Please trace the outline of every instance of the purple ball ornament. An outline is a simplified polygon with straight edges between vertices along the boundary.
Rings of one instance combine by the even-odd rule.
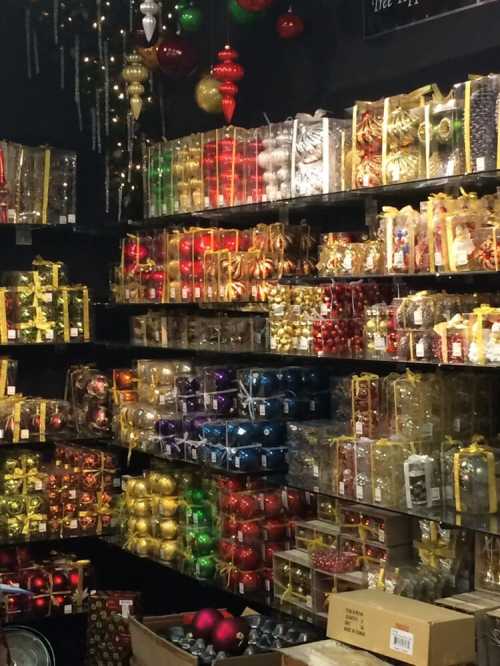
[[[155,422],[155,430],[158,435],[162,437],[169,437],[181,434],[181,428],[182,424],[179,419],[174,419],[162,418]]]
[[[236,394],[233,390],[229,392],[221,392],[216,394],[212,396],[212,403],[211,408],[218,414],[222,416],[229,416],[236,411]]]
[[[181,375],[176,378],[176,386],[178,395],[183,396],[190,396],[195,394],[200,391],[200,382],[198,376],[194,375]]]

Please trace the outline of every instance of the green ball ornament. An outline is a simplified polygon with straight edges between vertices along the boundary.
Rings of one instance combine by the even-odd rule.
[[[200,507],[196,508],[192,509],[191,514],[192,524],[198,527],[208,526],[210,521],[210,515],[206,508]]]
[[[228,5],[228,9],[231,16],[235,23],[242,25],[249,25],[253,24],[263,17],[266,12],[251,12],[246,10],[240,6],[237,0],[229,0]]]
[[[214,545],[214,539],[210,533],[206,532],[201,532],[197,534],[197,535],[193,543],[193,552],[198,556],[204,556],[209,555],[213,551]]]
[[[192,490],[191,497],[192,503],[197,505],[202,503],[206,501],[207,497],[207,496],[204,490],[200,488],[195,488]]]
[[[181,28],[188,32],[197,32],[201,28],[203,21],[203,14],[201,10],[197,7],[193,6],[183,7],[179,12],[178,18]]]
[[[195,562],[195,576],[200,578],[207,579],[213,579],[216,573],[216,569],[215,560],[211,557],[202,556],[196,559]]]

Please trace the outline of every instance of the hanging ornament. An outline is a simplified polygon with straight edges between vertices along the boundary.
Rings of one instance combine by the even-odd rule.
[[[153,37],[156,26],[157,21],[155,17],[159,12],[159,6],[156,0],[145,0],[141,3],[140,8],[141,12],[145,15],[142,21],[143,28],[148,42],[151,42]]]
[[[237,0],[237,2],[241,8],[250,12],[262,12],[268,8],[272,5],[274,0]]]
[[[144,87],[142,84],[148,77],[148,70],[143,64],[141,58],[136,52],[127,57],[127,64],[124,69],[122,75],[127,84],[127,91],[130,101],[130,105],[133,117],[136,121],[141,113],[143,103],[141,97],[144,93]]]
[[[157,49],[161,42],[157,42],[157,43],[149,47],[145,48],[136,48],[137,52],[140,56],[144,65],[151,71],[159,70],[159,64],[158,60]]]
[[[228,5],[228,10],[233,20],[237,23],[241,25],[249,25],[254,23],[264,16],[266,12],[251,12],[243,8],[238,4],[238,0],[229,0]]]
[[[219,89],[220,83],[210,75],[204,75],[197,84],[195,90],[195,97],[198,107],[207,113],[213,114],[222,113],[222,97]]]
[[[302,18],[292,12],[292,8],[290,7],[287,13],[280,15],[277,20],[276,29],[281,39],[294,39],[300,36],[304,30],[304,22]]]
[[[179,9],[178,20],[181,28],[189,32],[195,32],[200,29],[203,21],[203,14],[200,8],[191,3],[189,6],[183,6]]]
[[[214,78],[221,82],[219,90],[222,95],[222,109],[227,123],[231,123],[236,107],[236,102],[235,98],[238,92],[238,87],[235,83],[244,77],[244,69],[239,63],[235,62],[239,55],[230,45],[226,45],[218,54],[219,63],[214,66],[212,74]]]
[[[191,43],[183,38],[173,34],[169,34],[157,47],[157,54],[160,67],[163,73],[171,78],[178,79],[182,78],[191,74],[197,66],[198,60],[197,52]]]

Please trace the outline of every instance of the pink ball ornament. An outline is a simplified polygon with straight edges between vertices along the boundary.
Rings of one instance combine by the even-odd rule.
[[[212,635],[212,641],[216,652],[225,652],[231,655],[239,655],[243,653],[248,643],[249,629],[249,625],[241,618],[227,618],[218,623]]]
[[[220,622],[223,621],[224,617],[222,613],[216,609],[210,608],[206,608],[199,611],[194,617],[192,623],[192,631],[195,638],[201,638],[207,642],[211,640],[214,631]]]

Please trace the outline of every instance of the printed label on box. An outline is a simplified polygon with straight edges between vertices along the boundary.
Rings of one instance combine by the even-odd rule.
[[[121,607],[121,613],[123,618],[127,619],[130,615],[130,610],[133,605],[133,601],[131,600],[121,600],[120,599],[119,604]]]
[[[25,439],[23,440],[29,439],[30,435],[29,429],[21,429],[20,434],[20,439]]]
[[[390,649],[397,652],[410,656],[413,656],[414,646],[414,636],[409,632],[395,628],[391,628],[390,633]]]
[[[14,386],[7,386],[7,394],[8,396],[12,396],[15,395],[16,391],[16,387]]]

